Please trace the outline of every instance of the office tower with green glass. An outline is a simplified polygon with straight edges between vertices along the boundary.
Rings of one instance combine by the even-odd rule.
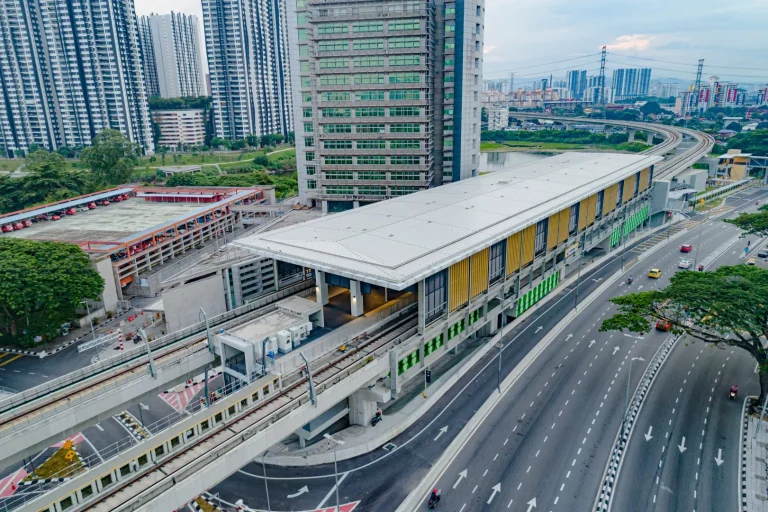
[[[322,207],[324,211],[337,212],[478,175],[479,164],[484,2],[414,1],[285,0],[288,21],[300,195],[303,202]]]

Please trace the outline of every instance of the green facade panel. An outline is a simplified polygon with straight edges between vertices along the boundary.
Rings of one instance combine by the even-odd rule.
[[[521,297],[518,301],[516,312],[516,316],[519,316],[535,304],[553,290],[559,283],[559,272],[551,275]]]

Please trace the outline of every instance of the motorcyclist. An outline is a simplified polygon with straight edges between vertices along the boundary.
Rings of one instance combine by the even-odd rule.
[[[633,281],[633,277],[631,275],[628,277],[627,284],[630,285],[631,285]]]
[[[731,386],[730,391],[732,393],[735,395],[739,394],[738,393],[738,385],[734,384],[735,385]]]
[[[433,507],[440,499],[440,491],[438,488],[434,488],[432,491],[430,498],[430,503]]]

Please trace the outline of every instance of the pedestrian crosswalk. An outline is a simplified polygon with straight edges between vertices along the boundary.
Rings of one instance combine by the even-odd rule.
[[[162,400],[179,412],[182,412],[200,390],[204,388],[204,383],[197,383],[186,388],[179,392],[164,392],[159,395]]]

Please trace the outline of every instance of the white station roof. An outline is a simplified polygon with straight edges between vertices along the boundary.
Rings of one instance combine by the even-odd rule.
[[[571,152],[533,162],[525,165],[445,185],[280,229],[241,238],[232,244],[261,255],[397,290],[403,289],[565,208],[662,160],[657,156],[605,153],[575,153]]]

